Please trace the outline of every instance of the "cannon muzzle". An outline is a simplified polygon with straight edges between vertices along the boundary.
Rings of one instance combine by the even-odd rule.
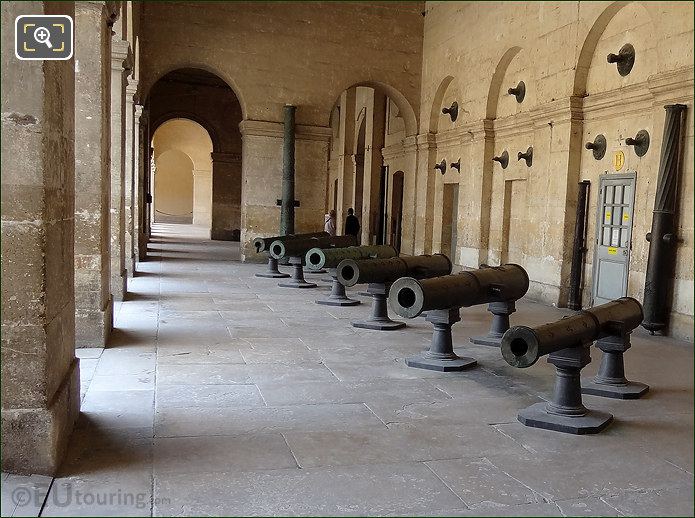
[[[390,291],[389,302],[396,313],[402,316],[412,318],[424,311],[462,307],[493,302],[514,301],[524,296],[529,286],[529,277],[522,267],[514,264],[508,264],[497,267],[483,267],[477,270],[466,271],[455,274],[421,280],[408,277],[398,279],[393,285]]]
[[[313,270],[319,270],[323,268],[336,268],[341,261],[345,259],[353,259],[357,260],[373,258],[386,258],[397,257],[398,253],[396,249],[389,245],[376,245],[372,246],[354,246],[342,248],[313,248],[308,251],[306,255],[305,262],[308,267]]]
[[[530,367],[542,356],[568,348],[581,346],[608,335],[626,335],[639,326],[643,318],[642,307],[638,301],[630,297],[624,297],[605,304],[588,309],[557,321],[534,328],[523,326],[515,326],[506,331],[502,339],[501,346],[502,355],[509,365],[520,368]]]
[[[365,283],[391,283],[400,278],[406,276],[420,279],[445,275],[451,272],[452,263],[446,255],[442,254],[396,257],[384,259],[366,259],[362,260],[346,259],[340,262],[337,267],[337,278],[344,286],[352,286]]]
[[[257,253],[266,252],[268,251],[273,241],[279,240],[298,239],[314,237],[330,236],[328,232],[323,231],[319,232],[296,234],[291,234],[283,236],[263,237],[258,237],[253,240],[253,245],[255,248]]]
[[[357,237],[351,235],[341,236],[333,236],[327,235],[325,236],[311,237],[287,240],[281,239],[276,240],[271,243],[269,250],[270,255],[276,259],[281,259],[285,257],[304,257],[307,251],[316,247],[321,248],[344,247],[355,246]]]

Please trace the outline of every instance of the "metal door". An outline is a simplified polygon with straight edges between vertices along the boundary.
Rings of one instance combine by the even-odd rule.
[[[592,293],[593,305],[598,305],[620,297],[626,296],[628,280],[636,173],[601,175],[597,209],[596,242],[593,266],[593,288]]]

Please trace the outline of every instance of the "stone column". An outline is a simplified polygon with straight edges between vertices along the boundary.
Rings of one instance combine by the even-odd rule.
[[[354,87],[343,92],[341,96],[340,124],[341,146],[339,158],[339,183],[338,202],[336,220],[337,234],[342,234],[344,231],[344,225],[347,214],[347,210],[352,204],[353,199],[355,168],[353,149],[355,138],[356,124],[355,117],[356,95],[356,88]]]
[[[211,239],[218,240],[231,240],[233,231],[241,228],[241,154],[235,153],[212,152],[211,156],[212,162],[212,171],[210,179],[212,199],[211,216]],[[194,196],[195,194],[195,181],[194,177]]]
[[[284,112],[283,139],[283,167],[281,208],[280,223],[280,235],[286,235],[295,233],[295,136],[295,117],[296,107],[291,105],[284,105]]]
[[[379,195],[381,182],[381,170],[383,163],[382,148],[384,147],[385,131],[385,118],[386,96],[375,89],[371,104],[367,114],[368,118],[366,122],[365,133],[365,138],[367,145],[365,150],[362,217],[361,225],[362,236],[361,243],[374,245],[379,224],[379,217],[380,199]]]
[[[125,76],[124,71],[128,66],[128,42],[114,36],[112,41],[111,64],[111,207],[111,288],[114,300],[123,300],[127,289],[127,273],[125,267],[125,139]]]
[[[137,91],[138,81],[130,77],[125,81],[127,82],[125,100],[125,154],[124,158],[125,166],[125,176],[124,191],[125,211],[124,215],[125,219],[125,265],[128,277],[132,277],[135,270],[134,237],[134,208],[133,206],[135,198],[134,163],[135,130],[134,123],[134,97]]]
[[[133,221],[133,256],[136,261],[141,261],[140,253],[141,239],[141,226],[143,195],[143,181],[141,167],[142,131],[140,125],[140,120],[143,110],[143,105],[134,104],[133,135],[133,213],[132,217]]]
[[[432,250],[432,245],[434,214],[435,174],[434,167],[437,157],[437,151],[435,139],[435,134],[431,133],[417,135],[417,147],[418,151],[417,170],[415,180],[415,200],[416,204],[415,233],[415,239],[414,248],[415,254],[429,254]]]
[[[64,454],[79,408],[79,367],[75,354],[74,255],[75,167],[74,144],[75,84],[74,61],[19,61],[14,54],[15,18],[19,15],[75,15],[73,2],[9,2],[2,5],[1,16],[2,161],[1,250],[2,273],[1,354],[2,395],[1,399],[2,471],[17,473],[54,475]]]
[[[112,299],[110,293],[110,216],[109,212],[110,188],[110,129],[111,17],[104,1],[76,2],[75,9],[75,23],[77,28],[75,42],[76,77],[75,82],[75,210],[75,347],[104,347],[112,328],[113,318]]]
[[[207,170],[193,169],[193,224],[203,226],[210,227],[212,219],[212,171]]]

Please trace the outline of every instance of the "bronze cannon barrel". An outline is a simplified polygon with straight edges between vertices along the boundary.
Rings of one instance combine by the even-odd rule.
[[[415,317],[423,311],[463,307],[493,302],[514,301],[524,296],[529,286],[529,279],[527,273],[521,266],[514,264],[508,264],[497,267],[484,267],[477,270],[465,271],[455,274],[421,280],[409,277],[399,278],[391,288],[389,298],[391,306],[397,314],[411,318]]]
[[[581,311],[574,315],[538,327],[514,326],[504,333],[501,344],[502,355],[509,365],[521,368],[530,367],[542,356],[567,348],[580,346],[606,335],[628,333],[641,324],[643,318],[642,305],[632,297],[623,297],[599,306]]]
[[[305,263],[311,269],[318,270],[324,268],[336,268],[341,261],[345,259],[353,259],[357,260],[375,258],[386,258],[397,257],[398,253],[396,249],[389,245],[367,245],[363,246],[355,246],[340,248],[312,248],[307,252]]]
[[[285,257],[304,257],[307,251],[316,247],[321,248],[344,247],[355,246],[357,241],[356,236],[349,235],[343,236],[335,236],[325,235],[327,236],[310,237],[297,239],[287,240],[280,239],[272,242],[269,249],[270,255],[276,259],[281,259]]]
[[[328,232],[323,231],[319,232],[296,234],[292,234],[283,236],[263,237],[258,237],[253,240],[253,245],[255,248],[257,253],[266,252],[268,251],[272,243],[277,240],[298,239],[314,237],[330,236]]]
[[[337,268],[337,276],[342,285],[349,286],[365,283],[391,283],[402,277],[407,276],[418,278],[434,277],[450,273],[452,265],[448,257],[443,254],[395,257],[384,259],[368,259],[362,260],[346,259],[340,262]]]

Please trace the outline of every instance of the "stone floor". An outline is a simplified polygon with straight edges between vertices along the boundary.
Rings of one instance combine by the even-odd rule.
[[[483,306],[462,311],[463,320],[454,327],[458,352],[479,359],[479,367],[460,373],[440,373],[407,368],[403,359],[427,347],[432,327],[422,317],[408,322],[406,330],[385,332],[351,328],[349,320],[367,315],[369,303],[349,309],[315,305],[314,300],[328,293],[327,283],[314,290],[278,289],[276,280],[253,277],[262,266],[236,262],[237,248],[231,243],[206,241],[198,228],[181,225],[158,225],[150,247],[150,260],[139,265],[137,275],[130,283],[128,300],[117,305],[113,339],[107,350],[80,349],[83,397],[82,415],[58,478],[3,476],[2,514],[55,516],[298,515],[339,515],[554,516],[693,515],[693,345],[637,331],[625,361],[629,377],[652,385],[648,398],[626,401],[585,397],[586,406],[612,411],[616,420],[602,435],[578,436],[527,428],[515,420],[518,410],[550,396],[554,371],[544,360],[523,371],[508,367],[497,349],[468,344],[468,337],[486,331],[490,319]],[[560,318],[566,311],[522,301],[512,322],[534,325]],[[586,374],[595,373],[601,353],[595,350]]]

